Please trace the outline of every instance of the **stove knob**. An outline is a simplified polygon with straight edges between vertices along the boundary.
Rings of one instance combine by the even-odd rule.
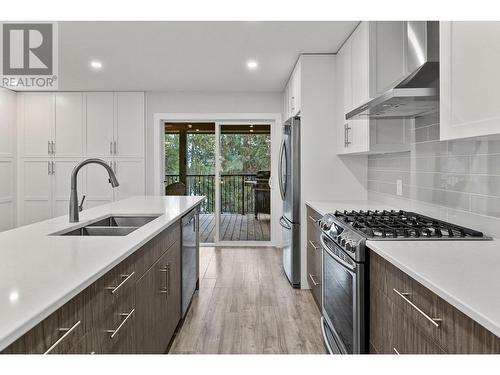
[[[352,244],[353,243],[349,241],[349,242],[346,243],[345,248],[347,251],[352,252],[354,248]]]
[[[340,243],[342,238],[339,234],[336,238],[337,243]]]
[[[340,243],[343,248],[346,244],[346,239],[344,238],[342,238],[340,242]]]

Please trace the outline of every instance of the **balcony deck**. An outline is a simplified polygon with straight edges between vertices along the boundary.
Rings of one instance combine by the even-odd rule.
[[[252,212],[244,215],[225,213],[221,215],[221,241],[270,241],[270,215],[259,213],[257,220]],[[215,214],[211,213],[200,214],[200,243],[213,243],[215,235]]]

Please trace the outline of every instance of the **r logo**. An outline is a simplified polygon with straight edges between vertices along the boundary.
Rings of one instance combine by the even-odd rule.
[[[54,74],[53,69],[53,25],[50,23],[31,24],[27,23],[6,23],[2,25],[2,37],[3,75],[14,75],[18,76],[29,75],[50,75]]]

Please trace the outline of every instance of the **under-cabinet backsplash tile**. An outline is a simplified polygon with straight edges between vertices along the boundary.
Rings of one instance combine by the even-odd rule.
[[[371,155],[368,159],[368,194],[378,198],[383,197],[384,201],[393,201],[400,205],[405,200],[407,207],[425,212],[434,212],[437,217],[461,223],[470,223],[475,227],[500,238],[500,135],[457,140],[439,141],[439,113],[416,118],[411,138],[412,142],[409,152]],[[396,180],[403,180],[403,196],[396,196]]]

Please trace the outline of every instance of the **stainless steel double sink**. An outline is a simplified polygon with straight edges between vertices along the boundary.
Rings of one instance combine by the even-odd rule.
[[[125,236],[161,216],[162,215],[156,214],[154,215],[110,215],[93,222],[87,223],[79,227],[70,229],[52,234],[56,236]]]

